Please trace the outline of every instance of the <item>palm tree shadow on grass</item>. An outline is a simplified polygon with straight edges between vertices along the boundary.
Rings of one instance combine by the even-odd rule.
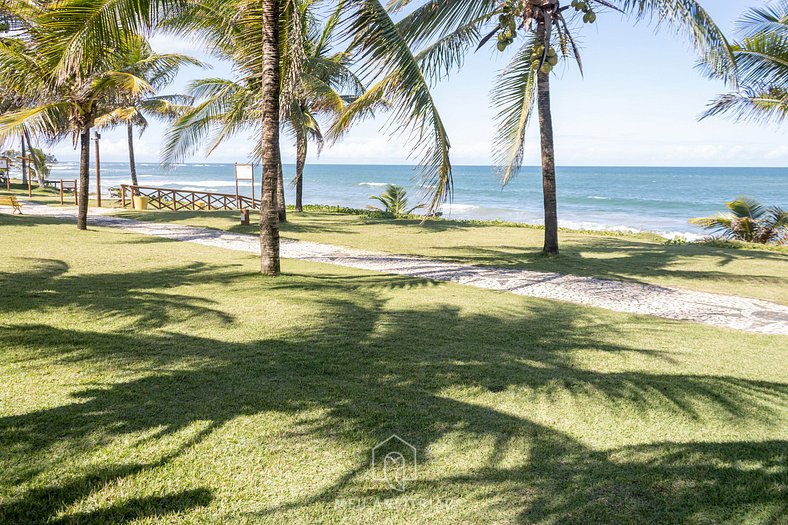
[[[705,256],[717,259],[716,266],[721,268],[742,257],[759,260],[788,261],[788,255],[769,251],[742,250],[738,252],[733,250],[701,246],[660,246],[649,243],[641,243],[611,238],[603,243],[585,246],[564,245],[560,258],[545,258],[538,249],[519,246],[475,247],[452,248],[452,252],[445,255],[438,253],[433,257],[453,262],[463,262],[487,266],[511,267],[539,271],[595,276],[605,278],[642,282],[654,277],[668,277],[692,280],[722,279],[750,283],[781,285],[788,284],[785,277],[745,274],[740,275],[712,270],[684,270],[673,266],[681,257]],[[440,246],[433,250],[442,250]]]
[[[213,319],[225,324],[232,323],[233,317],[215,307],[217,303],[207,298],[181,294],[167,291],[184,285],[226,283],[245,273],[203,263],[194,263],[184,266],[157,269],[144,272],[80,273],[69,273],[69,266],[64,261],[49,259],[16,258],[14,262],[25,270],[10,272],[0,271],[0,287],[7,296],[0,303],[0,313],[7,315],[15,313],[54,311],[62,307],[72,307],[91,311],[93,315],[131,319],[136,328],[146,329],[163,327],[177,319]]]
[[[113,464],[91,469],[87,473],[56,485],[34,488],[27,492],[23,498],[0,504],[0,523],[20,523],[89,524],[122,523],[143,518],[164,517],[170,514],[182,513],[194,508],[207,506],[212,499],[211,491],[205,488],[189,489],[162,495],[128,498],[98,510],[68,514],[59,518],[54,517],[69,505],[78,502],[84,498],[126,478],[160,467],[179,456],[181,452],[196,441],[192,438],[178,450],[174,451],[151,463]]]
[[[293,428],[291,432],[329,439],[363,451],[355,465],[331,484],[261,512],[284,522],[300,509],[313,504],[329,505],[337,498],[398,497],[386,489],[366,483],[367,449],[394,432],[404,435],[423,451],[458,432],[470,443],[493,440],[493,451],[485,464],[461,475],[451,473],[413,483],[414,494],[442,494],[493,510],[501,510],[523,522],[610,523],[744,521],[752,511],[776,518],[785,507],[778,487],[785,482],[784,453],[787,442],[735,443],[664,443],[595,451],[566,433],[507,412],[447,395],[452,389],[472,390],[488,396],[506,396],[523,389],[537,393],[566,392],[592,399],[606,410],[626,405],[644,418],[655,410],[703,422],[706,417],[776,422],[775,406],[788,392],[784,384],[716,376],[590,371],[574,365],[573,354],[579,350],[618,354],[636,353],[655,360],[670,360],[661,353],[611,342],[615,326],[598,322],[576,307],[544,302],[524,311],[500,311],[470,315],[448,305],[398,309],[391,306],[387,289],[403,286],[404,277],[387,288],[388,277],[328,276],[271,282],[267,286],[283,300],[320,302],[324,314],[316,329],[293,331],[268,339],[239,342],[151,331],[139,334],[80,331],[38,324],[0,327],[3,342],[35,356],[96,363],[158,364],[147,377],[77,391],[73,403],[0,418],[0,453],[30,468],[17,474],[14,483],[29,483],[36,474],[37,458],[51,458],[53,470],[68,457],[87,453],[127,435],[156,431],[154,438],[173,436],[201,420],[217,430],[240,416],[264,413],[297,414],[309,407],[318,407],[325,416]],[[55,511],[41,506],[42,493],[31,490],[0,507],[0,515],[18,519],[23,509],[38,508],[42,521]],[[529,460],[513,466],[502,460],[512,448],[527,448]],[[80,287],[96,291],[108,285],[100,276],[85,276]],[[98,296],[98,305],[70,303],[89,312],[108,308]],[[71,498],[74,502],[101,488],[90,484]],[[175,366],[186,358],[198,364],[187,370]],[[138,276],[148,286],[163,276]],[[184,280],[193,275],[189,268],[181,269]],[[705,408],[724,416],[704,416]]]

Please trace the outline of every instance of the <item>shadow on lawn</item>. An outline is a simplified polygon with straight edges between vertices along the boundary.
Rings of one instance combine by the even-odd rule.
[[[121,273],[70,274],[68,265],[64,261],[49,259],[15,258],[14,263],[22,266],[25,270],[13,272],[0,272],[0,287],[6,295],[0,303],[0,314],[52,311],[62,307],[80,308],[98,316],[126,318],[140,328],[153,328],[162,327],[178,319],[212,319],[225,323],[232,323],[232,317],[215,307],[216,302],[210,299],[174,293],[165,292],[170,288],[193,284],[227,283],[240,274],[222,271],[217,267],[202,263],[193,263],[187,266],[151,270],[144,273]]]
[[[690,280],[722,279],[746,283],[788,286],[788,279],[783,277],[749,274],[737,274],[711,270],[683,270],[673,265],[683,258],[707,257],[715,260],[714,265],[721,269],[738,259],[779,261],[788,262],[788,255],[767,251],[725,249],[706,246],[675,246],[644,243],[611,237],[592,244],[579,246],[571,244],[563,246],[559,258],[546,258],[538,248],[517,246],[479,247],[454,247],[442,254],[443,247],[434,247],[435,258],[456,262],[463,262],[487,266],[516,267],[532,270],[569,274],[594,276],[605,278],[640,281],[655,277],[671,277]]]
[[[260,295],[273,294],[281,301],[318,303],[323,313],[319,326],[299,331],[297,318],[288,334],[244,343],[151,330],[137,334],[82,331],[37,324],[0,326],[3,343],[28,350],[30,357],[84,361],[86,368],[110,360],[118,366],[156,364],[147,377],[76,391],[73,403],[0,418],[0,454],[30,468],[15,472],[14,484],[32,482],[41,458],[86,454],[132,433],[156,433],[152,439],[173,438],[197,422],[209,422],[209,427],[179,449],[185,449],[239,416],[266,413],[296,414],[308,408],[320,408],[326,417],[297,425],[292,432],[324,437],[363,451],[355,466],[325,489],[300,488],[294,500],[265,510],[263,516],[285,523],[289,513],[313,504],[331,505],[337,498],[403,498],[364,479],[370,447],[394,432],[408,437],[421,451],[458,432],[470,443],[493,441],[494,448],[484,465],[465,475],[439,474],[411,485],[409,495],[463,499],[463,507],[477,506],[474,522],[487,512],[502,511],[524,523],[636,523],[741,522],[753,516],[765,523],[778,521],[785,509],[785,442],[659,443],[596,452],[566,433],[505,411],[456,399],[445,392],[462,388],[528,406],[528,391],[547,395],[569,393],[581,402],[588,398],[605,410],[629,409],[642,418],[659,412],[712,424],[754,419],[775,424],[780,419],[773,406],[788,394],[785,384],[717,376],[590,371],[574,365],[573,354],[579,350],[598,351],[599,355],[635,353],[651,359],[669,359],[662,353],[611,342],[617,326],[602,323],[582,308],[539,301],[526,310],[468,315],[451,306],[391,308],[386,290],[419,280],[378,276],[353,277],[324,275],[260,281]],[[0,521],[12,523],[33,516],[38,522],[53,518],[65,506],[101,490],[105,483],[170,463],[180,452],[175,452],[150,465],[110,468],[106,473],[88,474],[69,484],[29,490],[13,501],[0,503]],[[73,522],[136,518],[141,509],[158,509],[153,516],[210,502],[208,488],[165,496],[161,501],[129,500],[88,515],[73,515]],[[132,288],[122,286],[116,296],[99,293],[109,287],[103,276],[89,275],[78,281],[79,289],[94,295],[90,303],[75,299],[58,305],[139,318],[140,311],[118,311],[115,302]],[[152,288],[163,282],[188,282],[207,269],[185,268],[136,276],[138,285]],[[528,460],[514,465],[504,459],[517,446],[526,449]],[[201,306],[205,299],[192,298],[186,311],[222,315]],[[48,269],[50,286],[64,266],[55,260]],[[0,311],[21,311],[5,298],[1,297]],[[644,328],[659,331],[663,322],[643,320]],[[196,363],[190,370],[176,367],[185,360]]]

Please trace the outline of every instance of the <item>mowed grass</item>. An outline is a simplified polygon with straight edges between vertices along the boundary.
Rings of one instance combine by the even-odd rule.
[[[604,311],[452,285],[285,259],[283,278],[261,278],[254,256],[100,228],[84,232],[49,218],[0,216],[4,258],[0,280],[0,523],[317,523],[772,524],[785,521],[788,484],[788,349],[786,337],[758,335]],[[369,467],[373,446],[395,433],[417,447],[418,475],[401,492],[376,479]]]
[[[556,259],[542,256],[543,230],[533,227],[477,224],[457,221],[435,221],[422,224],[418,221],[378,219],[363,216],[312,211],[304,213],[289,212],[287,223],[281,226],[284,237],[394,253],[426,256],[450,261],[628,280],[689,289],[750,297],[788,304],[788,246],[771,249],[734,249],[697,244],[667,245],[664,239],[648,234],[631,235],[565,231],[560,232],[561,255]],[[257,233],[258,225],[240,226],[237,214],[233,212],[152,211],[148,212],[123,212],[123,216],[145,220],[211,227],[244,233]]]

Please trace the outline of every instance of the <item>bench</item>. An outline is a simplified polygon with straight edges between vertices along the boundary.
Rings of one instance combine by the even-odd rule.
[[[22,212],[21,209],[22,203],[19,202],[16,197],[12,195],[10,196],[0,196],[0,206],[11,206],[13,209],[13,214],[18,212],[21,216]]]

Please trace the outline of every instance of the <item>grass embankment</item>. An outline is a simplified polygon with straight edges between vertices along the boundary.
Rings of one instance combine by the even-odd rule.
[[[788,246],[772,250],[738,249],[702,244],[669,245],[657,235],[564,231],[560,233],[561,257],[545,258],[541,253],[544,232],[539,228],[525,225],[453,221],[431,221],[422,225],[416,220],[393,220],[353,214],[311,211],[304,213],[288,212],[288,223],[282,225],[283,237],[393,253],[419,255],[459,262],[628,280],[757,298],[788,304]],[[152,211],[148,212],[124,212],[123,216],[145,220],[209,227],[244,233],[257,233],[257,224],[241,227],[235,212]]]
[[[247,254],[102,229],[83,232],[49,218],[0,216],[0,234],[6,247],[0,275],[0,496],[0,523],[432,523],[693,523],[762,524],[779,522],[786,511],[788,428],[788,366],[784,337],[756,335],[615,313],[454,285],[286,260],[287,275],[274,280],[257,275],[258,259]],[[400,493],[374,479],[369,467],[372,447],[395,432],[418,448],[418,477]],[[342,218],[296,219],[289,228],[309,236],[309,226]],[[408,225],[371,225],[389,233]],[[348,229],[364,228],[345,218]],[[335,239],[354,237],[342,230]]]

